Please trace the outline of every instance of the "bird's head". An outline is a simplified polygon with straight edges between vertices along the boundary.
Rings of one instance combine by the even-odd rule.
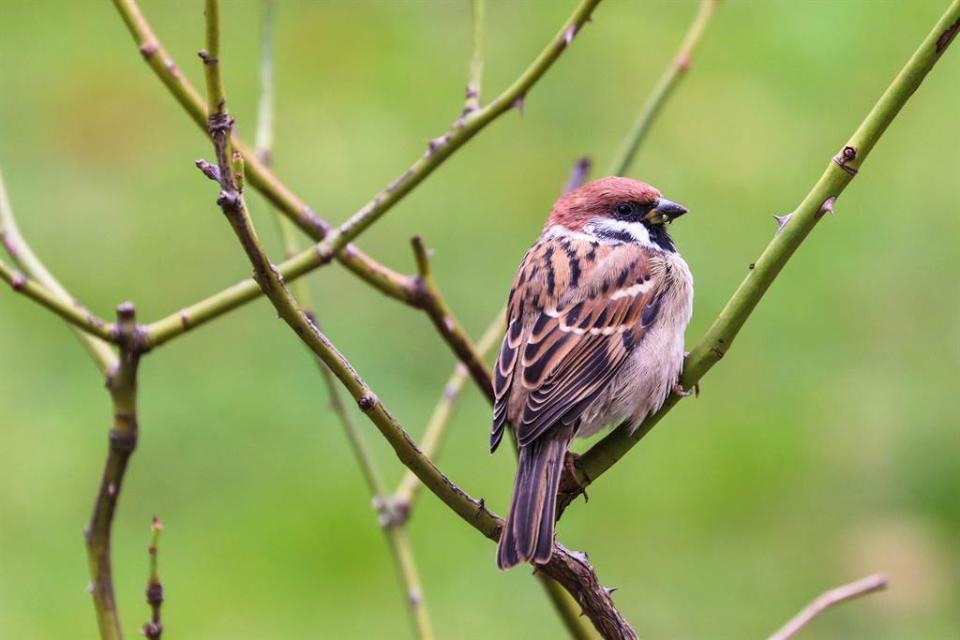
[[[651,245],[666,251],[675,251],[675,247],[666,230],[666,226],[678,217],[687,212],[686,208],[663,197],[657,189],[645,183],[625,177],[606,177],[588,183],[562,196],[555,204],[546,225],[546,229],[558,225],[570,232],[585,234],[605,243],[627,242]]]

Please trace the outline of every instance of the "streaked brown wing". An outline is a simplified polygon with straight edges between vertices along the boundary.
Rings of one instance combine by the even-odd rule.
[[[495,371],[496,400],[491,443],[494,447],[501,437],[508,407],[521,389],[511,388],[519,384],[525,396],[515,427],[519,444],[528,444],[557,422],[572,424],[618,372],[656,317],[661,295],[660,281],[652,268],[649,252],[636,245],[603,246],[566,239],[543,242],[532,249],[521,268],[509,309],[508,330]],[[577,259],[576,269],[557,270],[557,256],[572,262]],[[539,264],[545,273],[524,279],[520,276],[534,264]],[[549,304],[554,291],[566,291],[556,306]],[[577,286],[570,287],[575,272],[580,281]],[[584,260],[592,252],[594,260]]]

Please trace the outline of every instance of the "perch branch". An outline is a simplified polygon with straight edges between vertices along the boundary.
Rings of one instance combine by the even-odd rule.
[[[954,0],[839,153],[829,161],[824,172],[793,213],[787,216],[730,300],[709,329],[688,355],[680,381],[683,388],[690,389],[727,353],[738,332],[789,259],[823,216],[832,211],[836,200],[857,173],[881,136],[945,51],[955,35],[960,17],[960,0]],[[576,461],[576,478],[564,478],[558,502],[560,512],[587,486],[612,466],[649,432],[680,399],[672,394],[662,408],[633,430],[626,424],[621,425],[595,445]]]
[[[419,451],[410,437],[344,357],[298,306],[276,269],[268,260],[247,212],[246,206],[225,151],[229,132],[211,127],[210,133],[218,163],[216,173],[202,160],[197,164],[207,176],[216,174],[220,187],[218,205],[230,224],[254,270],[254,277],[280,316],[312,351],[320,357],[358,403],[359,407],[381,432],[404,465],[413,470],[424,484],[461,518],[492,540],[498,540],[503,521],[487,510],[481,501],[474,500],[453,483],[427,458]],[[636,637],[613,603],[608,591],[601,586],[585,557],[581,558],[556,545],[553,559],[540,569],[562,585],[577,601],[598,630],[606,637]],[[226,107],[221,103],[216,114],[217,121],[225,121]]]
[[[105,640],[117,640],[123,637],[114,593],[111,562],[111,535],[114,516],[128,462],[137,444],[138,432],[137,409],[137,371],[141,352],[141,348],[134,306],[128,302],[117,307],[117,333],[120,340],[120,355],[117,367],[107,378],[107,386],[111,396],[113,408],[113,424],[109,434],[108,453],[92,515],[85,532],[88,560],[91,576],[91,587],[101,638]]]
[[[69,322],[99,369],[105,376],[117,365],[117,357],[107,341],[112,339],[112,327],[87,310],[75,300],[44,265],[21,234],[8,198],[2,175],[0,173],[0,242],[10,257],[23,272],[19,273],[10,267],[0,264],[0,276],[16,290],[34,299]]]
[[[887,585],[887,578],[881,574],[875,574],[825,592],[818,597],[809,605],[788,622],[785,626],[769,637],[769,640],[788,640],[794,636],[815,618],[829,609],[839,604],[885,589]]]
[[[693,55],[720,0],[702,0],[699,10],[682,42],[678,52],[664,72],[643,105],[632,128],[624,141],[622,149],[610,167],[610,175],[622,176],[627,174],[640,144],[664,105],[690,67]]]
[[[158,564],[158,546],[159,536],[164,526],[155,515],[152,520],[151,531],[151,543],[148,548],[149,558],[149,575],[146,590],[146,600],[151,610],[151,619],[142,626],[142,634],[149,640],[160,640],[164,628],[161,619],[161,608],[164,597],[163,585],[159,577]]]

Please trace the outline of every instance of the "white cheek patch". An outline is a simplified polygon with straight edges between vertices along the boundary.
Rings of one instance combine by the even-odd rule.
[[[603,244],[634,243],[646,246],[653,246],[647,229],[642,222],[630,222],[605,218],[594,218],[583,228]]]
[[[571,230],[561,225],[552,225],[543,233],[543,238],[547,239],[554,238],[569,238],[589,242],[596,241],[596,238],[592,235]]]

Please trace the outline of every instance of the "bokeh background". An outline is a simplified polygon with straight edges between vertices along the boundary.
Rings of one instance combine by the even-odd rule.
[[[764,638],[821,590],[881,569],[890,575],[891,590],[829,613],[805,632],[807,638],[960,638],[960,481],[958,185],[960,181],[960,51],[949,52],[891,128],[830,216],[804,245],[748,323],[729,356],[704,380],[702,397],[683,404],[567,513],[558,530],[564,544],[589,551],[604,584],[619,588],[615,599],[645,638]],[[131,637],[148,616],[143,599],[150,517],[158,513],[166,524],[159,560],[167,595],[163,616],[169,638],[403,638],[411,634],[395,572],[340,426],[329,411],[314,363],[266,303],[259,301],[170,344],[147,359],[141,372],[141,445],[131,463],[115,529],[115,576],[122,617]],[[248,275],[248,265],[192,161],[211,154],[208,143],[143,64],[123,24],[108,3],[7,1],[0,11],[0,163],[25,236],[69,289],[103,317],[125,298],[136,302],[143,320],[161,317]],[[689,74],[641,151],[633,172],[693,211],[672,230],[698,281],[690,343],[700,336],[776,229],[771,216],[793,208],[943,11],[945,1],[766,2],[731,0],[722,5]],[[535,237],[575,158],[588,153],[603,171],[645,95],[672,56],[696,8],[695,2],[608,1],[527,99],[524,114],[509,113],[481,134],[363,237],[361,247],[402,272],[413,269],[407,238],[419,232],[435,250],[436,278],[474,337],[502,304],[516,263]],[[405,168],[459,113],[471,40],[468,2],[282,2],[279,13],[276,167],[280,176],[328,219],[339,223]],[[95,637],[82,535],[105,454],[110,403],[96,371],[61,321],[21,298],[3,292],[0,308],[0,638]],[[437,635],[446,638],[554,638],[563,631],[528,571],[496,572],[493,546],[427,494],[412,517],[411,533]],[[308,278],[328,333],[411,432],[419,435],[453,363],[428,321],[332,266]],[[488,6],[485,98],[511,82],[572,10],[573,1],[492,2]],[[465,488],[503,514],[514,470],[511,455],[487,455],[488,406],[471,387],[456,416],[440,466]],[[224,65],[231,107],[246,138],[252,139],[257,93],[258,2],[229,0],[224,7]],[[142,8],[186,75],[201,86],[202,3],[145,0]],[[363,423],[385,475],[394,482],[403,470],[373,428]],[[250,196],[256,219],[275,257],[281,249],[262,199]]]

